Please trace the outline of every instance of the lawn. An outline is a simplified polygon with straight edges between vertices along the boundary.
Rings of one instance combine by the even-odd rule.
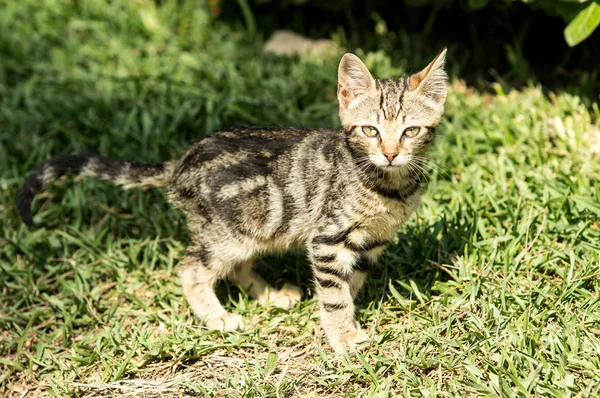
[[[195,320],[184,299],[175,271],[188,239],[183,214],[170,207],[159,190],[121,190],[104,182],[63,180],[51,186],[34,202],[36,229],[28,230],[20,221],[15,210],[16,194],[28,171],[50,157],[70,151],[87,151],[141,161],[164,161],[175,156],[194,140],[232,124],[338,127],[335,98],[337,63],[341,54],[306,59],[273,57],[262,53],[263,38],[241,24],[227,25],[213,18],[202,2],[165,0],[160,7],[146,1],[20,0],[0,3],[0,396],[67,396],[90,397],[124,395],[149,397],[204,396],[244,397],[285,396],[449,396],[600,396],[600,113],[597,102],[561,92],[545,92],[535,85],[517,91],[494,84],[491,92],[478,92],[452,75],[445,118],[432,154],[428,189],[415,216],[403,228],[360,296],[358,318],[374,341],[355,357],[334,357],[321,330],[307,262],[302,252],[262,259],[259,271],[276,285],[288,281],[299,285],[307,297],[292,310],[260,307],[236,287],[223,282],[218,291],[227,308],[244,316],[248,331],[241,333],[208,332]],[[406,60],[402,52],[355,50],[379,78],[397,75],[422,68],[429,53]],[[455,57],[449,45],[449,71]]]

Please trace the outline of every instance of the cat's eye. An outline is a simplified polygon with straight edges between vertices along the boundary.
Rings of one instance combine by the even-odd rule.
[[[420,127],[409,127],[405,129],[403,135],[409,138],[410,138],[414,137],[418,135],[421,129]]]
[[[362,129],[363,133],[369,137],[374,137],[379,133],[377,129],[375,127],[371,126],[363,126]]]

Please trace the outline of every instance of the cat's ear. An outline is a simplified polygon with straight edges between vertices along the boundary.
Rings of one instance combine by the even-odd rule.
[[[338,98],[340,105],[347,109],[358,102],[367,94],[375,91],[375,82],[369,71],[362,61],[354,54],[347,53],[341,59],[338,70]]]
[[[445,102],[447,91],[447,83],[448,77],[444,69],[446,54],[447,50],[443,49],[441,53],[425,68],[421,71],[412,75],[409,79],[410,90],[418,90],[423,95],[428,97],[441,104]]]

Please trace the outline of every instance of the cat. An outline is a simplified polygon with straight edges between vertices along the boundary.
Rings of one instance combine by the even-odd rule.
[[[447,91],[447,75],[444,70],[445,48],[425,69],[408,77],[375,80],[363,62],[353,54],[344,54],[338,69],[338,96],[341,130],[325,130],[290,128],[240,127],[217,132],[192,144],[178,159],[161,163],[141,163],[110,159],[98,155],[77,153],[64,155],[47,161],[28,176],[19,193],[17,207],[22,220],[29,226],[33,225],[31,205],[36,194],[57,177],[71,174],[107,180],[126,187],[163,186],[171,203],[185,213],[193,242],[178,267],[182,288],[190,308],[208,329],[227,331],[244,330],[243,318],[225,310],[214,293],[215,283],[226,277],[243,288],[258,302],[290,309],[302,298],[301,290],[289,284],[278,290],[270,286],[252,269],[254,260],[265,253],[306,248],[312,268],[323,330],[335,353],[353,352],[369,339],[356,320],[354,300],[371,268],[419,203],[423,187],[419,172],[426,160],[424,156],[435,138],[435,131],[443,114]]]

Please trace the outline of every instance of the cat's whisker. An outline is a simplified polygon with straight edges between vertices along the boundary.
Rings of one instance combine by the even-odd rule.
[[[416,155],[417,156],[413,155],[413,158],[423,161],[428,164],[430,164],[442,171],[448,173],[449,170],[447,166],[444,165],[439,161],[435,159]]]
[[[429,180],[431,177],[431,172],[433,171],[425,169],[423,166],[419,165],[415,165],[416,168],[424,175],[426,175]],[[439,174],[442,179],[446,180],[446,179],[443,175]]]
[[[360,160],[356,162],[357,166],[357,171],[363,173],[369,171],[372,165],[369,159],[358,159]]]
[[[419,178],[419,183],[421,184],[424,182],[421,180],[421,176],[423,176],[426,182],[427,181],[428,181],[427,175],[423,173],[423,170],[421,169],[415,164],[411,162],[409,162],[408,165],[411,170],[412,171],[416,171],[417,175],[418,180]]]
[[[370,172],[378,172],[377,168],[372,162],[368,156],[364,156],[364,157],[357,158],[355,161],[357,168],[356,170],[360,173],[364,174]]]
[[[437,171],[439,176],[444,180],[451,183],[451,175],[447,170],[446,172],[446,167],[439,164],[433,159],[420,156],[414,156],[413,154],[413,158],[419,161],[424,163],[428,166]],[[420,164],[421,167],[428,172],[431,173],[431,170],[427,170],[423,164]]]

